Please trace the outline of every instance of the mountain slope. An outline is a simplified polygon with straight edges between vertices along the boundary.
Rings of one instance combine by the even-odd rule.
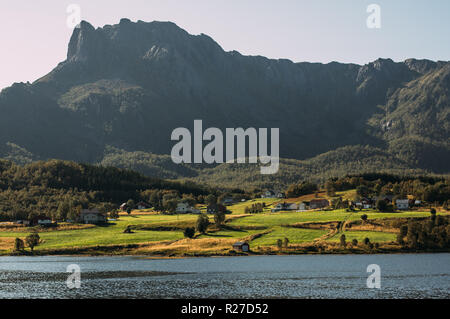
[[[150,175],[171,178],[201,178],[199,172],[218,169],[214,167],[194,168],[174,165],[166,155],[174,144],[170,140],[171,131],[178,127],[192,128],[194,119],[202,119],[205,127],[233,127],[280,128],[280,157],[301,160],[301,165],[318,160],[323,153],[338,154],[344,149],[347,154],[346,159],[326,155],[323,170],[315,173],[316,177],[324,175],[323,171],[342,172],[351,166],[348,162],[361,162],[354,169],[368,170],[402,169],[442,173],[450,173],[449,142],[449,63],[410,59],[399,63],[386,59],[379,59],[366,65],[331,63],[294,63],[288,60],[273,60],[258,56],[244,56],[235,51],[226,52],[212,39],[205,35],[191,35],[170,22],[133,22],[123,18],[119,24],[96,29],[84,21],[74,31],[69,43],[67,58],[48,74],[32,84],[16,84],[0,92],[0,156],[11,158],[5,145],[14,145],[26,151],[30,160],[52,158],[126,166],[122,163],[136,161],[135,168]],[[366,145],[370,151],[362,162],[359,145]],[[377,158],[379,152],[383,153],[386,162]],[[315,178],[313,173],[305,175]]]

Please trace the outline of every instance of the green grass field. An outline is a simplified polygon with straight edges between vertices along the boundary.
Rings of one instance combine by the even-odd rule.
[[[338,210],[321,212],[283,212],[271,213],[257,214],[244,218],[237,219],[231,222],[231,225],[248,226],[264,226],[269,227],[279,225],[286,225],[304,222],[324,222],[350,220],[357,220],[361,218],[361,215],[366,214],[368,219],[372,219],[396,217],[421,217],[430,216],[429,212],[415,212],[393,213],[381,213],[371,210],[366,210],[349,213],[342,209]]]
[[[252,241],[252,246],[272,246],[276,245],[278,239],[284,240],[284,238],[288,238],[290,244],[297,244],[314,241],[314,239],[318,238],[327,233],[326,231],[322,230],[302,229],[296,228],[275,226],[270,233],[263,236]]]
[[[123,230],[129,225],[148,224],[164,226],[175,224],[182,222],[189,222],[194,224],[197,217],[196,215],[181,215],[177,216],[159,215],[139,215],[135,216],[131,216],[121,216],[119,220],[110,222],[110,226],[99,226],[87,229],[60,231],[41,232],[39,234],[44,243],[35,248],[38,249],[76,247],[102,245],[127,244],[131,244],[155,241],[176,240],[184,238],[182,231],[143,231],[137,230],[130,234],[123,233]],[[5,237],[25,237],[29,233],[21,232],[0,232],[0,238]]]
[[[265,208],[265,212],[270,212],[270,208],[268,206],[272,205],[273,203],[281,201],[279,200],[281,199],[273,198],[257,198],[259,199],[254,199],[243,202],[237,203],[232,206],[229,206],[228,209],[230,209],[233,213],[234,214],[245,214],[245,207],[249,207],[254,204],[261,203],[265,203],[267,207]]]
[[[365,238],[369,238],[371,242],[387,242],[396,240],[396,234],[392,233],[379,232],[371,231],[347,231],[338,234],[326,240],[328,241],[335,242],[339,242],[342,234],[346,235],[346,241],[350,243],[353,239],[357,239],[359,243],[362,243]]]
[[[231,228],[225,229],[199,236],[198,238],[233,239],[240,239],[265,232],[267,233],[251,241],[251,246],[275,246],[278,239],[288,238],[291,244],[311,242],[327,233],[327,230],[315,229],[304,229],[281,226],[305,222],[322,222],[352,220],[358,220],[362,214],[367,214],[369,219],[400,217],[421,217],[430,216],[429,212],[378,213],[372,210],[359,211],[351,213],[341,210],[318,212],[283,212],[271,213],[269,208],[263,213],[236,218],[226,224]],[[161,226],[182,228],[195,225],[197,215],[181,215],[137,214],[129,216],[122,216],[116,221],[111,221],[108,226],[96,226],[92,228],[42,232],[38,233],[43,241],[35,250],[83,247],[102,245],[135,244],[150,242],[173,241],[185,238],[182,230],[159,231],[149,230],[132,230],[135,232],[127,235],[122,231],[129,225]],[[360,242],[366,237],[370,238],[371,242],[382,242],[395,240],[395,234],[370,231],[346,231],[345,235],[348,242],[355,238]],[[229,207],[233,213],[230,217],[244,213],[245,207],[254,203],[263,202],[269,205],[280,200],[276,199],[258,199],[251,201],[239,203]],[[23,238],[30,233],[24,232],[18,232],[0,231],[0,240],[8,238],[10,242],[17,237]],[[327,239],[332,242],[339,241],[341,233]]]

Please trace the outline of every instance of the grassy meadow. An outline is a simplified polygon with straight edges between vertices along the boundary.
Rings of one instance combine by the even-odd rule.
[[[197,234],[194,239],[184,239],[183,230],[187,227],[194,227],[198,216],[190,214],[182,215],[165,215],[154,212],[134,211],[131,215],[121,214],[118,220],[110,220],[108,225],[102,226],[84,225],[77,228],[62,224],[56,229],[45,229],[39,230],[41,244],[34,248],[36,252],[45,254],[57,251],[76,251],[81,248],[93,248],[116,246],[136,245],[131,252],[127,249],[126,253],[133,254],[183,255],[183,253],[195,254],[222,255],[230,252],[232,243],[239,240],[249,241],[252,251],[257,252],[260,247],[275,247],[279,239],[287,238],[292,245],[298,245],[315,242],[334,243],[339,242],[341,234],[345,234],[347,242],[357,239],[360,243],[367,237],[373,242],[395,242],[396,234],[392,232],[356,230],[345,230],[338,231],[326,227],[327,223],[340,221],[345,222],[360,220],[362,214],[366,214],[369,220],[389,218],[424,217],[430,216],[430,212],[420,211],[410,211],[398,213],[380,213],[373,210],[350,212],[344,210],[271,213],[270,208],[281,200],[277,199],[256,199],[245,202],[241,202],[228,207],[233,213],[227,216],[226,224],[222,227],[210,226],[206,234]],[[0,253],[5,254],[11,253],[15,238],[24,238],[30,233],[30,229],[22,227],[7,229],[0,226]],[[263,201],[267,206],[264,212],[251,215],[245,214],[245,207]],[[132,226],[132,233],[123,233],[128,226]],[[325,224],[320,226],[315,227],[315,223]],[[341,195],[348,196],[352,195],[347,193]],[[210,215],[211,224],[214,220]],[[308,226],[301,225],[308,222]]]

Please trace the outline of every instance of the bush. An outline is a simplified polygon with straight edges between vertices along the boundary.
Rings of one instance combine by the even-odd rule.
[[[365,222],[367,221],[368,217],[366,214],[362,214],[364,215],[361,215],[361,220]]]
[[[404,245],[404,236],[403,236],[400,234],[398,234],[397,237],[397,243],[401,245]]]
[[[109,217],[112,219],[117,219],[119,218],[119,214],[117,210],[116,209],[112,210],[109,214]]]
[[[435,208],[431,208],[430,212],[431,216],[430,218],[433,224],[436,222],[436,210]]]
[[[214,221],[216,225],[216,226],[220,227],[225,221],[226,217],[224,212],[216,212],[214,215]]]
[[[195,229],[191,227],[189,227],[184,230],[184,236],[187,238],[193,238],[195,234]]]
[[[342,247],[346,247],[346,238],[345,234],[342,234],[340,237],[340,244]]]
[[[283,241],[280,239],[278,239],[277,242],[277,246],[280,250],[283,246]]]
[[[284,248],[288,248],[289,244],[289,239],[288,238],[284,238],[284,242],[283,245],[284,243]]]
[[[385,200],[381,199],[376,202],[376,209],[381,212],[386,212],[388,208],[388,204]]]
[[[407,235],[408,231],[408,226],[406,225],[402,225],[400,228],[400,235],[403,237]]]
[[[25,245],[24,244],[23,240],[19,238],[17,238],[15,239],[14,250],[16,251],[20,251],[24,250]]]
[[[129,234],[133,233],[132,230],[131,225],[128,225],[123,232],[124,233]]]
[[[368,246],[370,243],[370,239],[366,237],[366,239],[365,237],[363,241],[364,245]]]
[[[130,215],[132,211],[135,207],[135,203],[134,200],[130,199],[127,202],[127,208],[126,210],[128,215]]]
[[[197,220],[196,227],[196,229],[197,231],[203,234],[205,234],[210,223],[209,220],[208,216],[206,214],[200,214]]]
[[[358,240],[357,239],[353,239],[352,241],[352,245],[355,246],[359,245],[358,244]]]
[[[34,251],[34,247],[39,245],[40,241],[40,236],[37,234],[39,233],[33,233],[29,235],[25,238],[25,241],[28,247],[30,247],[31,251]]]

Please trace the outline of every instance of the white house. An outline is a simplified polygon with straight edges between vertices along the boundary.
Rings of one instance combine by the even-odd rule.
[[[408,209],[409,207],[409,200],[407,199],[397,199],[396,201],[396,205],[397,209],[402,210]]]
[[[177,204],[176,213],[179,214],[200,214],[200,210],[188,205],[187,203],[179,203]]]
[[[262,195],[261,197],[264,198],[275,198],[276,196],[276,195],[273,191],[269,190],[266,190]]]
[[[51,219],[39,219],[38,221],[38,225],[45,226],[52,225],[52,223],[53,223]]]
[[[285,211],[296,210],[298,209],[298,205],[294,203],[279,203],[271,210],[272,212]]]
[[[137,204],[136,206],[138,210],[142,210],[150,208],[151,206],[145,202],[142,201],[138,203]]]
[[[298,209],[299,211],[303,211],[307,210],[307,206],[306,203],[303,202],[298,205]]]
[[[91,210],[85,209],[80,212],[80,214],[79,218],[82,223],[89,224],[98,224],[105,223],[107,220],[105,215],[101,213],[96,209]]]

